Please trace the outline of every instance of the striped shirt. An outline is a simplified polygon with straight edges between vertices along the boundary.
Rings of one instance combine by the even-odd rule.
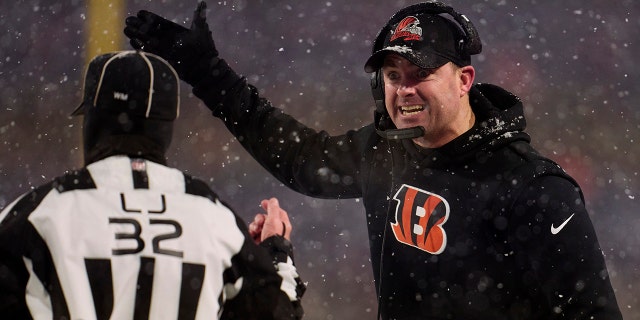
[[[270,238],[260,246],[255,245],[248,234],[246,224],[203,182],[174,169],[149,161],[121,156],[114,156],[91,164],[80,170],[68,173],[20,197],[0,213],[0,314],[10,319],[295,319],[303,316],[300,301],[304,288],[293,264],[291,244],[279,236]]]

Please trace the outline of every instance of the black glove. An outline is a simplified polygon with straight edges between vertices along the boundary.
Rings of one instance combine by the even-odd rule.
[[[177,24],[146,10],[139,11],[136,16],[131,16],[126,19],[125,35],[130,38],[130,44],[136,49],[156,54],[164,58],[174,67],[181,79],[192,85],[196,85],[219,61],[217,51],[206,20],[206,2],[200,1],[194,13],[194,17],[190,29]]]

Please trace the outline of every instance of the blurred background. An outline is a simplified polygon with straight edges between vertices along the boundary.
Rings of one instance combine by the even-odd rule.
[[[640,68],[636,65],[640,52],[640,1],[565,0],[561,1],[517,0],[453,0],[446,2],[469,17],[479,31],[485,51],[474,58],[478,81],[499,84],[522,98],[534,147],[564,166],[584,188],[590,213],[601,243],[624,319],[640,319],[640,194],[639,160],[640,154]],[[19,195],[69,170],[82,166],[81,119],[67,117],[80,101],[86,61],[98,53],[131,48],[121,34],[125,17],[145,8],[188,26],[197,1],[176,0],[91,0],[19,0],[0,3],[0,209],[6,206]],[[209,2],[208,20],[221,56],[261,90],[262,95],[309,126],[336,134],[362,126],[372,121],[373,103],[369,88],[369,76],[362,70],[376,33],[396,10],[418,1],[393,0],[389,1],[352,0],[347,1],[219,0]],[[168,163],[204,180],[247,221],[259,211],[259,201],[276,195],[292,218],[296,259],[300,274],[309,286],[303,301],[308,319],[374,319],[377,311],[363,207],[359,200],[323,200],[306,197],[286,189],[254,161],[183,82],[181,113]]]

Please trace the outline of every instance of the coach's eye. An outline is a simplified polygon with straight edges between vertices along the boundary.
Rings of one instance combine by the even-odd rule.
[[[400,77],[398,73],[394,71],[393,71],[386,73],[386,77],[390,80],[398,80]]]
[[[430,74],[432,73],[431,70],[427,69],[419,69],[416,74],[416,78],[420,80],[423,80],[429,77]]]

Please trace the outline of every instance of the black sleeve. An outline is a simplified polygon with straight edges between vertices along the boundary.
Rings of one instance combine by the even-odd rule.
[[[28,255],[26,247],[34,242],[35,231],[28,221],[28,217],[50,190],[49,184],[23,195],[13,203],[0,212],[0,314],[8,319],[32,319],[26,304],[26,287],[30,276],[23,258]],[[41,251],[40,255],[44,256]]]
[[[557,176],[545,176],[533,180],[516,200],[510,222],[511,237],[519,250],[524,250],[528,258],[529,268],[533,271],[536,281],[540,284],[542,293],[546,298],[552,311],[547,319],[622,319],[608,275],[603,253],[601,249],[593,226],[583,200],[579,187],[567,179]]]
[[[258,162],[283,183],[295,190],[307,195],[326,198],[353,198],[362,197],[359,177],[365,143],[371,128],[350,131],[343,135],[331,136],[326,132],[313,130],[275,107],[267,100],[259,96],[256,88],[237,76],[229,76],[229,72],[234,72],[227,66],[230,71],[220,71],[226,75],[222,81],[216,81],[213,77],[204,80],[192,89],[194,94],[205,102],[215,116],[220,118],[243,146]]]
[[[240,252],[232,258],[232,267],[226,270],[223,275],[225,286],[223,297],[224,301],[222,309],[221,319],[301,319],[304,313],[300,300],[305,290],[305,286],[300,279],[293,263],[292,246],[290,242],[281,237],[271,237],[267,239],[259,246],[253,243],[243,222],[238,217],[238,225],[245,235],[245,242]]]
[[[24,237],[24,219],[17,217],[5,217],[0,224],[0,314],[9,319],[29,319],[31,318],[26,305],[25,296],[25,289],[29,276],[22,259],[22,247],[20,244],[26,240]],[[13,216],[14,211],[9,212]],[[9,207],[7,211],[12,210]]]

